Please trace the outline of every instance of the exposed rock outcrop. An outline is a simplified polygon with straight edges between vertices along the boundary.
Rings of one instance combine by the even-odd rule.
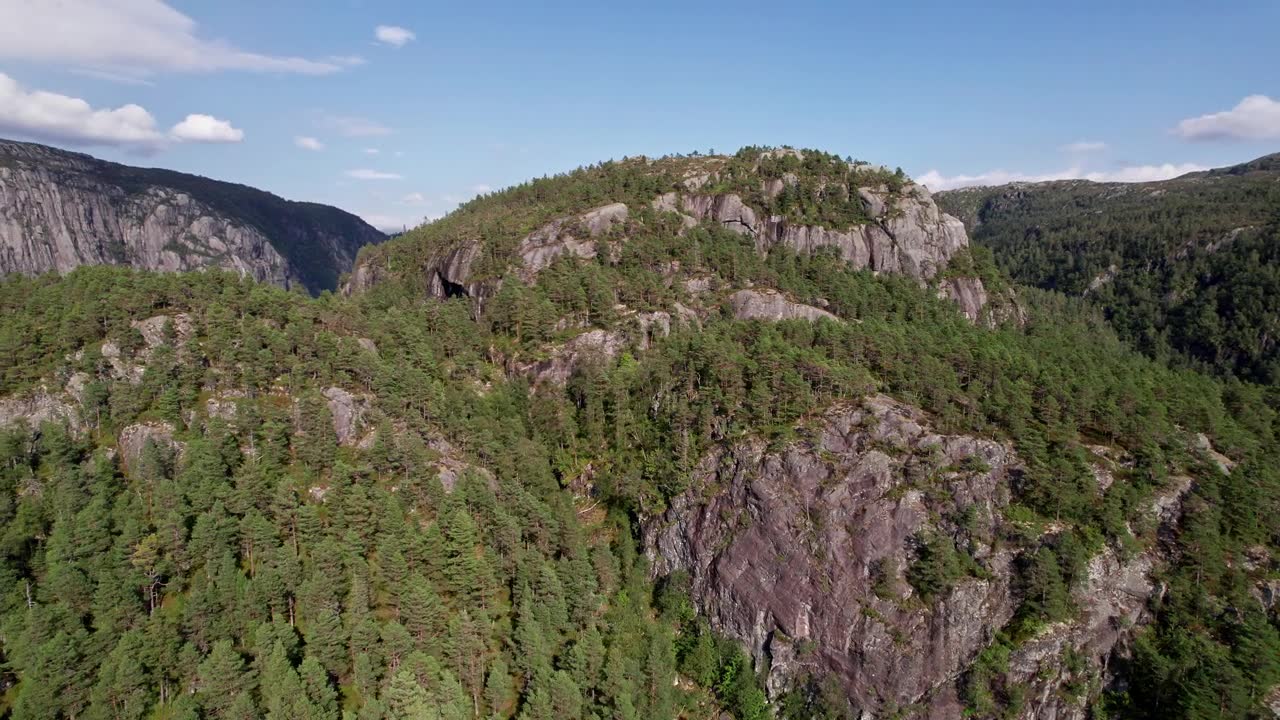
[[[43,387],[33,393],[0,398],[0,428],[6,428],[24,424],[30,429],[37,429],[45,422],[64,423],[73,430],[79,430],[82,425],[80,417],[75,407],[59,396],[50,393]]]
[[[980,279],[973,277],[955,277],[943,280],[939,286],[941,295],[955,303],[969,321],[978,322],[982,317],[982,311],[987,305],[989,300],[987,291]]]
[[[628,217],[628,207],[622,203],[614,203],[590,211],[576,218],[555,220],[522,239],[517,251],[523,263],[522,277],[529,281],[561,255],[568,254],[584,259],[595,258],[597,251],[595,239],[607,234],[615,224],[625,223]]]
[[[1008,550],[992,549],[1001,523],[999,510],[1009,499],[1007,475],[1016,462],[1009,448],[989,440],[932,433],[920,412],[880,395],[857,406],[832,410],[815,431],[813,440],[768,453],[762,441],[749,441],[709,454],[694,473],[690,490],[675,499],[667,512],[645,524],[644,543],[658,575],[687,570],[695,602],[718,630],[740,640],[763,667],[769,667],[768,686],[775,693],[805,669],[839,678],[856,706],[874,714],[882,707],[901,707],[925,700],[955,679],[1013,613]],[[912,590],[901,578],[922,538],[934,534],[966,541],[971,555],[987,569],[990,579],[966,578],[949,592],[914,610],[906,601]],[[962,532],[947,519],[962,515],[973,518]]]
[[[335,434],[340,445],[347,446],[354,446],[361,443],[366,427],[365,417],[370,403],[370,397],[363,395],[357,395],[338,387],[325,388],[321,393],[326,400],[332,419]]]
[[[958,219],[942,213],[923,186],[907,185],[898,193],[889,193],[886,189],[859,188],[858,193],[870,222],[847,229],[835,229],[794,223],[779,216],[762,217],[737,194],[711,195],[663,195],[654,205],[658,210],[680,211],[697,220],[712,220],[735,232],[754,238],[758,249],[763,253],[780,244],[802,254],[810,254],[821,248],[834,248],[853,268],[903,274],[922,280],[929,280],[960,251],[969,245],[963,224]]]
[[[127,426],[121,430],[118,437],[118,446],[122,465],[129,471],[136,468],[148,443],[152,443],[161,449],[172,451],[177,457],[181,457],[186,448],[186,444],[174,439],[175,428],[167,422],[148,422]]]
[[[1015,550],[1002,540],[1012,528],[1001,517],[1021,465],[1008,446],[981,438],[933,433],[921,412],[883,396],[871,396],[856,406],[831,409],[804,440],[772,452],[758,439],[713,449],[694,470],[689,491],[673,499],[668,510],[644,523],[644,544],[656,575],[687,571],[693,600],[716,629],[740,641],[767,672],[768,690],[776,694],[794,678],[809,673],[838,678],[861,717],[879,717],[886,709],[913,706],[926,718],[961,718],[959,679],[1012,616],[1019,600],[1013,586]],[[1151,573],[1162,560],[1160,538],[1151,550],[1124,555],[1109,547],[1090,559],[1085,580],[1072,592],[1080,612],[1070,620],[1049,625],[1011,651],[1007,679],[1026,690],[1019,717],[1029,720],[1085,720],[1088,697],[1073,692],[1095,692],[1111,683],[1114,659],[1127,653],[1135,630],[1150,620],[1149,600],[1160,590]],[[969,554],[983,570],[935,597],[919,597],[905,580],[924,538],[938,538]],[[1173,478],[1151,501],[1150,511],[1163,539],[1181,522],[1183,502],[1195,483],[1186,476]],[[1111,448],[1100,448],[1099,461],[1124,462]],[[1274,602],[1271,586],[1256,590],[1260,603]]]
[[[623,334],[601,329],[594,329],[576,336],[553,350],[546,359],[524,364],[512,369],[530,378],[535,386],[543,383],[564,384],[583,363],[598,359],[611,359],[616,357],[627,344],[627,339]]]
[[[825,319],[840,322],[836,315],[816,307],[791,301],[775,290],[742,290],[733,294],[728,301],[735,318],[741,320],[761,320],[778,321],[792,319],[802,319],[814,322]]]
[[[315,204],[291,202],[252,188],[169,171],[132,168],[45,146],[0,140],[0,274],[66,272],[83,265],[125,265],[148,270],[179,271],[219,268],[282,286],[300,284],[315,293],[336,288],[338,275],[350,268],[361,245],[380,242],[385,236],[356,217],[335,208]]]

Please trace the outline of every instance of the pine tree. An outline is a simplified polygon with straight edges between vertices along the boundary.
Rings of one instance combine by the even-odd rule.
[[[210,654],[199,665],[196,675],[196,696],[201,708],[213,717],[229,719],[236,718],[236,713],[244,711],[242,696],[247,697],[254,684],[252,677],[245,667],[243,659],[229,640],[221,640],[213,644]]]
[[[509,716],[509,708],[513,698],[513,685],[507,664],[503,657],[499,655],[490,666],[485,685],[484,697],[492,718],[505,718]]]

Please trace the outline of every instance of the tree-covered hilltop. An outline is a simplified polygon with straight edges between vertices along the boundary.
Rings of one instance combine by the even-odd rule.
[[[732,155],[678,155],[655,158],[638,157],[606,162],[562,174],[541,178],[470,200],[444,218],[409,231],[380,246],[363,248],[357,265],[377,273],[383,282],[390,276],[412,284],[426,282],[419,272],[440,252],[471,243],[482,245],[482,255],[474,263],[479,278],[498,278],[517,257],[519,241],[554,219],[580,214],[610,203],[623,203],[636,212],[651,206],[655,199],[675,189],[708,196],[734,194],[763,217],[777,216],[793,222],[842,229],[866,224],[872,220],[857,192],[858,188],[882,188],[891,195],[900,191],[907,180],[900,170],[891,171],[821,151],[746,147]],[[657,234],[670,239],[678,224],[654,229]]]
[[[939,192],[938,204],[966,222],[975,243],[991,250],[1001,268],[1019,282],[1091,299],[1100,306],[1122,337],[1156,358],[1265,383],[1280,381],[1280,154],[1247,163],[1161,182],[1125,184],[1064,181]]]
[[[1276,612],[1261,593],[1275,584],[1280,533],[1280,452],[1276,389],[1173,368],[1133,351],[1082,301],[1019,287],[1018,320],[989,325],[968,320],[938,284],[977,273],[992,293],[1008,289],[986,254],[958,251],[933,279],[854,268],[837,246],[761,249],[757,238],[708,215],[689,224],[677,212],[643,208],[685,174],[659,178],[626,163],[539,182],[477,200],[454,215],[365,253],[378,278],[349,296],[304,297],[221,273],[158,275],[104,267],[0,283],[0,592],[3,710],[16,720],[32,718],[701,718],[844,718],[863,711],[907,717],[949,697],[982,718],[1033,713],[1032,683],[1056,701],[1122,717],[1257,717],[1280,674]],[[691,477],[720,448],[755,440],[770,451],[809,446],[825,412],[878,393],[914,407],[936,432],[990,438],[1019,459],[980,553],[972,512],[932,518],[902,567],[875,566],[877,589],[919,622],[976,583],[1005,582],[1017,608],[1006,622],[985,618],[986,648],[914,705],[851,697],[841,668],[809,663],[768,703],[761,680],[770,674],[699,612],[688,576],[653,577],[641,534],[663,510],[690,502]],[[1092,560],[1103,555],[1149,562],[1158,586],[1131,647],[1104,667],[1085,645],[1060,648],[1028,675],[1015,660],[1061,628],[1082,626]],[[605,228],[597,253],[560,252],[531,272],[517,251],[525,238],[555,219],[625,200],[645,222]],[[509,253],[469,278],[486,293],[433,296],[417,271],[468,231]],[[925,446],[887,502],[951,495],[946,477],[984,472],[979,458],[933,473]],[[753,169],[777,159],[779,180],[801,157],[742,155]],[[738,185],[722,164],[723,191],[765,192],[758,175]],[[1186,508],[1167,525],[1152,522],[1151,505]],[[1090,465],[1099,452],[1115,458],[1104,484]],[[742,298],[801,313],[743,312]],[[874,442],[856,452],[899,457],[903,450]],[[885,194],[913,192],[884,172]],[[889,639],[878,653],[916,652]],[[745,510],[706,522],[739,523]]]

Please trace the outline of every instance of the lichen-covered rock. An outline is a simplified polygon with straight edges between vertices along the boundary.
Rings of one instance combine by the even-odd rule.
[[[50,393],[42,387],[32,393],[0,398],[0,427],[7,428],[23,424],[32,430],[37,430],[45,422],[64,423],[75,432],[82,429],[81,419],[75,407],[61,397]]]
[[[819,308],[791,301],[775,290],[741,290],[730,296],[729,305],[734,317],[740,320],[756,320],[779,321],[791,319],[802,319],[814,322],[822,319],[840,322],[838,316]]]
[[[993,543],[1001,528],[1000,509],[1009,499],[1008,476],[1016,461],[1008,447],[990,440],[933,433],[919,411],[878,395],[855,406],[832,409],[808,440],[770,453],[762,441],[747,441],[711,452],[694,471],[689,491],[675,498],[667,511],[644,524],[644,545],[657,575],[686,570],[691,578],[693,599],[715,628],[742,642],[762,667],[769,667],[768,686],[774,694],[804,670],[833,676],[842,683],[856,707],[877,718],[882,709],[929,701],[935,692],[947,689],[1011,616],[1015,605],[1009,587],[1011,555]],[[902,580],[922,536],[932,532],[964,542],[991,579],[966,578],[948,592],[914,609],[910,586]],[[946,520],[964,514],[975,518],[963,531]]]
[[[615,224],[625,223],[629,214],[627,206],[622,203],[614,203],[590,211],[574,218],[562,218],[551,222],[522,239],[517,250],[523,264],[522,275],[527,281],[532,281],[536,274],[547,267],[558,257],[566,254],[585,259],[595,258],[597,251],[595,239],[607,234]]]
[[[152,443],[160,448],[169,450],[179,457],[185,452],[186,444],[174,439],[175,428],[167,422],[147,422],[128,426],[121,430],[118,437],[118,446],[122,465],[128,470],[135,469],[148,443]]]
[[[177,348],[183,347],[193,337],[194,329],[190,316],[185,313],[179,313],[171,316],[163,314],[131,322],[131,327],[137,329],[143,338],[148,352],[158,347],[166,342],[165,333],[166,327],[170,328],[174,335],[173,345]]]
[[[549,383],[563,385],[583,363],[595,360],[607,361],[617,357],[623,348],[627,346],[627,338],[620,333],[596,328],[578,335],[553,350],[546,359],[519,365],[513,370],[530,378],[534,385]]]
[[[1050,625],[1015,649],[1009,659],[1009,681],[1024,684],[1027,690],[1020,718],[1024,720],[1086,720],[1089,716],[1087,698],[1064,692],[1067,687],[1094,688],[1109,686],[1113,680],[1112,667],[1118,656],[1126,655],[1134,632],[1152,618],[1149,608],[1150,597],[1158,591],[1151,573],[1161,559],[1156,551],[1147,551],[1124,558],[1109,546],[1089,560],[1085,581],[1072,593],[1080,611],[1073,620]],[[1151,505],[1162,535],[1172,532],[1181,518],[1183,502],[1192,485],[1189,478],[1176,478],[1158,494]],[[1084,663],[1068,663],[1065,655],[1069,651]]]
[[[981,280],[975,277],[954,277],[945,279],[940,285],[940,294],[955,303],[969,321],[978,322],[982,317],[982,311],[987,305],[989,300],[987,292]]]
[[[357,445],[362,438],[365,427],[365,417],[370,401],[369,396],[357,395],[338,387],[328,387],[321,392],[326,401],[332,418],[334,430],[340,445],[347,446]]]
[[[664,195],[655,202],[655,209],[673,210],[677,207],[697,220],[710,220],[738,233],[755,238],[757,247],[763,253],[780,244],[802,254],[810,254],[821,248],[835,248],[841,257],[854,268],[902,274],[921,280],[931,279],[959,252],[969,245],[963,223],[939,210],[926,189],[909,183],[897,194],[883,189],[859,188],[858,193],[871,220],[862,225],[844,229],[798,224],[776,215],[763,219],[736,194],[710,195]]]

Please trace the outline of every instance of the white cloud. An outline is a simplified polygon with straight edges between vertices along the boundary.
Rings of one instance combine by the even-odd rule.
[[[1177,164],[1166,163],[1159,165],[1147,165],[1127,166],[1111,171],[1097,171],[1089,172],[1076,167],[1054,172],[1035,174],[997,170],[975,175],[944,176],[936,170],[931,170],[918,177],[916,181],[934,191],[940,191],[966,187],[999,185],[1017,182],[1037,182],[1068,179],[1082,179],[1098,182],[1145,182],[1163,180],[1206,169],[1202,166],[1191,163]]]
[[[370,119],[356,116],[342,116],[324,114],[319,119],[320,126],[348,137],[372,137],[385,136],[392,133],[391,129]]]
[[[358,213],[363,220],[377,229],[387,233],[397,233],[408,229],[412,229],[424,223],[438,219],[440,215],[414,216],[368,212],[370,213]]]
[[[240,49],[225,41],[200,38],[196,22],[161,0],[0,0],[0,59],[5,59],[91,69],[121,77],[138,78],[158,72],[205,72],[232,70],[324,75],[340,71],[342,63],[257,53]]]
[[[346,171],[346,175],[351,178],[361,180],[397,180],[402,179],[402,175],[370,169],[355,169]]]
[[[180,142],[219,143],[238,143],[244,139],[244,131],[233,127],[230,122],[204,114],[191,114],[171,129],[170,136]]]
[[[486,184],[477,184],[471,188],[474,193],[478,195],[486,194],[492,192],[493,188]]]
[[[1173,178],[1189,173],[1207,170],[1207,167],[1192,163],[1185,163],[1179,164],[1166,163],[1158,165],[1148,165],[1126,166],[1110,172],[1092,172],[1083,174],[1083,178],[1097,182],[1119,182],[1124,183],[1157,181]]]
[[[324,149],[324,145],[318,138],[303,136],[297,136],[294,140],[296,146],[300,148],[315,151],[319,151]]]
[[[346,67],[351,67],[362,66],[368,62],[364,57],[357,55],[334,55],[326,58],[328,62]]]
[[[414,192],[406,195],[400,200],[400,204],[414,206],[421,206],[430,204],[431,200],[427,196],[420,192]]]
[[[1062,151],[1075,154],[1098,152],[1106,150],[1108,146],[1105,142],[1084,140],[1080,140],[1060,147]]]
[[[1173,133],[1187,140],[1261,140],[1280,139],[1280,102],[1260,94],[1246,97],[1230,110],[1184,119],[1174,128]]]
[[[375,155],[379,154],[380,150],[376,148],[366,148],[363,152],[368,155]]]
[[[189,114],[166,134],[158,129],[156,119],[144,108],[133,103],[112,109],[93,107],[83,99],[41,90],[29,90],[7,75],[0,73],[0,131],[38,140],[84,146],[100,145],[121,147],[141,152],[156,152],[173,143],[193,142],[202,143],[229,143],[243,141],[244,132],[232,126],[230,122],[204,114]]]
[[[381,43],[399,48],[411,41],[416,39],[416,34],[405,28],[397,26],[380,25],[375,28],[375,37]]]
[[[42,91],[28,91],[12,78],[0,72],[0,130],[42,140],[83,145],[109,145],[129,147],[142,150],[156,150],[163,145],[165,138],[157,128],[155,119],[147,110],[135,104],[127,104],[115,109],[96,109],[83,99]]]

